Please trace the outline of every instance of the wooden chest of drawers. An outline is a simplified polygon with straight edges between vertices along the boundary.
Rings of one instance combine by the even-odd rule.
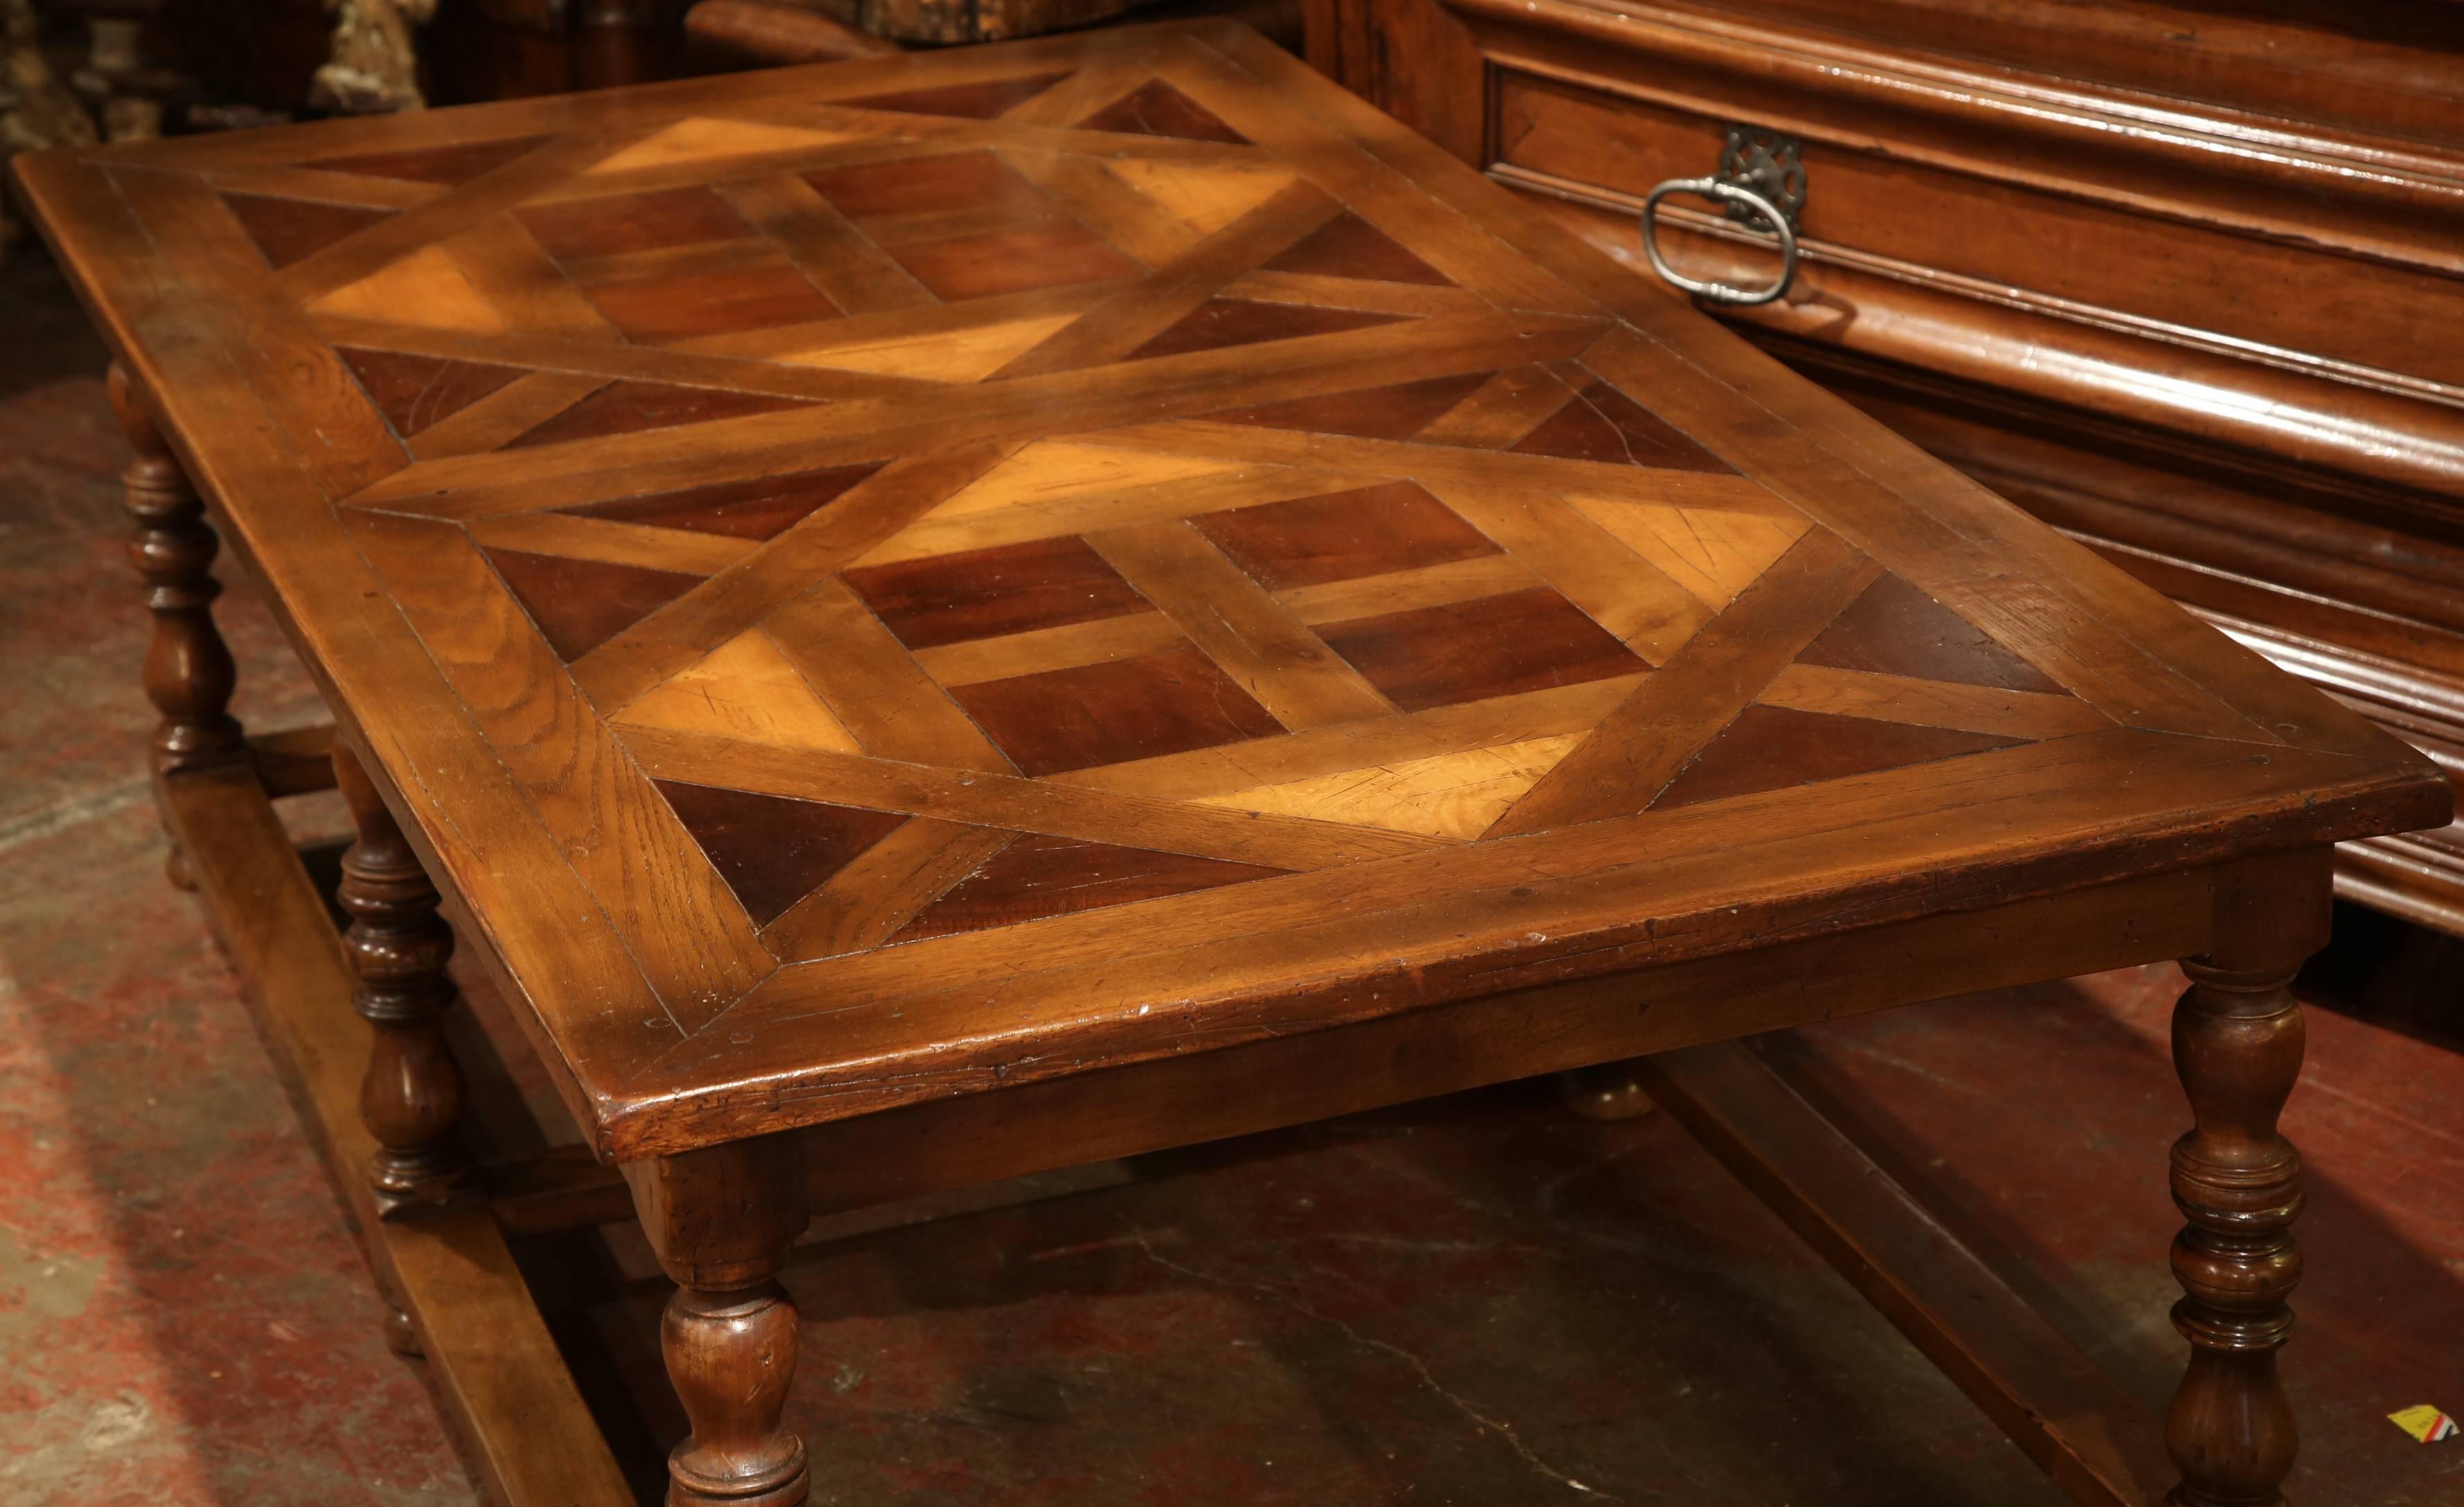
[[[2413,742],[2464,781],[2464,7],[2286,0],[2210,6],[2046,0],[1312,0],[1309,50],[1317,66],[1507,184],[1546,197],[1600,243],[1641,266],[1634,213],[1655,183],[1712,173],[1732,128],[1793,151],[1803,188],[1800,270],[1783,300],[1728,315],[1796,366]],[[2464,935],[2464,828],[2347,846],[2337,879],[2346,897]],[[1661,245],[1681,271],[1741,282],[1767,278],[1776,262],[1768,241],[1694,201],[1671,199],[1661,211]]]

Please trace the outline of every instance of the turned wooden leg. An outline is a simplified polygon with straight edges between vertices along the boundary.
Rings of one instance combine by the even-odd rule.
[[[124,366],[112,366],[107,386],[115,412],[135,454],[123,476],[125,506],[136,526],[128,555],[146,587],[144,601],[155,621],[142,678],[145,691],[160,719],[152,742],[152,764],[158,775],[222,763],[247,755],[242,730],[227,711],[235,684],[234,663],[211,618],[211,606],[222,588],[210,572],[219,542],[205,519],[202,501],[155,424],[150,404]],[[170,880],[184,889],[195,886],[186,856],[175,846],[166,868]]]
[[[793,1137],[775,1137],[624,1166],[647,1234],[665,1271],[679,1284],[661,1323],[663,1358],[693,1431],[670,1455],[670,1507],[795,1507],[810,1496],[810,1476],[804,1442],[781,1422],[797,1358],[798,1317],[792,1300],[777,1277],[791,1243],[806,1223],[801,1159]]]
[[[2177,1507],[2276,1507],[2298,1449],[2297,1426],[2277,1372],[2277,1355],[2294,1326],[2288,1301],[2301,1268],[2291,1229],[2302,1206],[2299,1155],[2277,1129],[2277,1118],[2298,1077],[2304,1051],[2304,1019],[2288,986],[2301,962],[2328,939],[2329,852],[2319,850],[2244,862],[2220,875],[2215,929],[2208,955],[2183,964],[2191,981],[2172,1018],[2173,1055],[2196,1121],[2171,1151],[2171,1190],[2188,1222],[2171,1250],[2171,1267],[2186,1295],[2173,1311],[2173,1322],[2192,1345],[2190,1360],[2167,1419],[2167,1443],[2182,1478],[2167,1499]]]
[[[388,1301],[383,1326],[383,1332],[387,1344],[394,1352],[407,1359],[425,1359],[425,1351],[415,1326],[406,1311]]]
[[[441,1201],[467,1173],[470,1162],[457,1135],[465,1097],[462,1075],[443,1033],[443,1015],[456,994],[446,968],[454,943],[450,926],[436,914],[439,895],[355,755],[338,742],[332,752],[338,786],[356,824],[357,838],[342,859],[339,899],[352,918],[343,941],[358,980],[352,1006],[375,1030],[360,1099],[363,1121],[378,1143],[367,1175],[385,1212],[407,1204]]]

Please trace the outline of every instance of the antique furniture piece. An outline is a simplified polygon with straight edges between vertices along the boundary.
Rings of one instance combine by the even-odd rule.
[[[2449,821],[2452,791],[2420,756],[1602,257],[1538,211],[1237,26],[1199,23],[19,160],[27,198],[118,353],[138,562],[160,630],[145,673],[176,874],[202,889],[401,1313],[494,1489],[511,1502],[605,1502],[622,1489],[505,1252],[504,1232],[635,1212],[676,1288],[663,1343],[693,1432],[671,1457],[673,1503],[795,1503],[831,1460],[781,1423],[798,1322],[776,1274],[815,1214],[1652,1052],[1657,1091],[1812,1237],[2081,1501],[2274,1502],[2296,1442],[2275,1359],[2289,1331],[2299,1162],[2273,1126],[2302,1053],[2291,972],[2324,937],[2330,843]],[[2163,1438],[2005,1286],[1732,1047],[1731,1037],[1972,989],[2173,957],[2189,960],[2175,1045],[2193,1123],[2171,1156],[2189,1367]],[[226,713],[232,673],[211,625],[212,520],[280,614],[334,709],[334,773],[358,821],[339,944],[268,800],[317,782],[315,733],[253,744]],[[461,1133],[440,897],[515,1008],[605,1170],[474,1169]]]
[[[908,45],[979,39],[966,34],[939,34],[944,31],[979,30],[982,39],[1037,34],[1067,26],[1224,16],[1255,29],[1294,52],[1303,46],[1306,10],[1301,0],[1068,0],[1058,5],[972,6],[957,8],[944,4],[852,6],[837,0],[698,0],[684,17],[684,29],[701,65],[721,68],[824,61],[886,55]]]
[[[1714,308],[1776,356],[2412,742],[2464,780],[2464,373],[2453,336],[2464,301],[2464,9],[2376,0],[1310,0],[1309,56],[1320,68],[1499,181],[1532,193],[1622,255],[1637,253],[1635,211],[1661,182],[1753,171],[1737,147],[1784,157],[1798,195],[1802,265],[1787,299],[1760,308]],[[2337,857],[2340,895],[2464,936],[2464,829],[2346,844]],[[1777,259],[1732,209],[1681,196],[1665,205],[1661,238],[1680,274],[1761,283]]]

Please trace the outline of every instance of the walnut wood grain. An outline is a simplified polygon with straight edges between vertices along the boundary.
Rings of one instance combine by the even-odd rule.
[[[2184,1175],[2194,1366],[2175,1432],[2191,1502],[2266,1498],[2285,1450],[2266,1366],[2282,1291],[2277,1245],[2224,1242],[2237,1149],[2260,1144],[2282,1053],[2233,1051],[2241,1015],[2273,1019],[2283,958],[2236,961],[2256,921],[2216,898],[2295,851],[2450,820],[2450,787],[2385,736],[1639,281],[1543,215],[1236,27],[1200,22],[546,100],[21,159],[14,167],[154,421],[319,679],[394,830],[385,873],[424,875],[460,912],[595,1154],[622,1162],[653,1247],[677,1283],[663,1347],[693,1432],[670,1464],[676,1501],[802,1500],[814,1466],[780,1418],[796,1323],[775,1274],[806,1212],[1045,1158],[1101,1156],[2084,967],[2202,953],[2184,1074],[2201,1121]],[[414,1332],[453,1354],[452,1322],[404,1288]],[[412,981],[433,1004],[432,937]]]

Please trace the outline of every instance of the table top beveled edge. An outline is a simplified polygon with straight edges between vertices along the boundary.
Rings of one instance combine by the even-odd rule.
[[[615,1155],[638,1156],[741,1134],[754,1122],[775,1130],[1109,1067],[1381,1019],[1500,992],[1606,979],[1791,942],[2190,871],[2434,817],[2452,798],[2407,770],[2358,758],[2119,728],[1962,760],[1981,809],[2013,822],[2068,800],[2064,817],[2023,842],[1962,852],[1954,837],[1925,851],[1906,842],[1938,815],[1919,809],[1875,816],[1930,777],[1919,766],[1440,853],[1488,871],[1478,885],[1418,898],[1419,854],[1257,883],[1242,904],[1333,918],[1255,936],[1217,924],[1231,908],[1220,891],[1037,923],[1050,965],[1020,974],[965,935],[783,967],[721,1017],[628,1081],[605,1133]],[[2121,814],[2088,790],[2118,783],[2147,787],[2138,809]],[[1786,836],[1748,832],[1773,818],[1803,829]],[[1591,850],[1589,863],[1564,859],[1573,832]],[[1808,872],[1809,850],[1826,845],[1828,868]],[[1380,908],[1344,913],[1364,895]]]

